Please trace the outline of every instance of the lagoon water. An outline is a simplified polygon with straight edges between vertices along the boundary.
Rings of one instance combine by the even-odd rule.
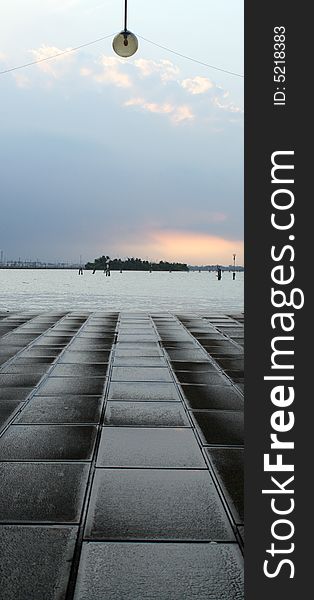
[[[0,310],[47,310],[51,309],[62,310],[138,310],[183,312],[216,312],[243,311],[244,299],[244,273],[236,273],[236,281],[232,281],[232,273],[224,271],[221,282],[217,280],[216,274],[212,272],[151,272],[126,272],[112,271],[110,277],[106,277],[100,270],[93,275],[91,271],[84,271],[84,276],[79,276],[77,270],[52,270],[0,269]]]

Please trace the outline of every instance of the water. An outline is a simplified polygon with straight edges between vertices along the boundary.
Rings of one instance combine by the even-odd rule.
[[[51,309],[70,310],[78,309],[91,310],[138,310],[183,312],[218,312],[243,311],[244,273],[236,273],[236,281],[232,281],[232,273],[228,272],[223,273],[222,280],[218,282],[215,273],[203,272],[152,272],[112,272],[110,277],[106,277],[103,272],[85,271],[83,276],[79,276],[77,270],[17,270],[0,270],[0,310],[38,310],[42,311]]]

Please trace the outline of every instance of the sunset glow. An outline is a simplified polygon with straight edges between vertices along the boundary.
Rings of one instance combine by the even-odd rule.
[[[243,240],[229,240],[221,237],[192,232],[172,231],[156,231],[146,235],[142,242],[138,240],[142,237],[137,235],[137,239],[128,242],[120,243],[114,250],[120,251],[123,255],[147,257],[148,256],[156,260],[164,260],[185,262],[189,264],[224,264],[228,265],[232,263],[233,254],[237,253],[237,260],[238,264],[243,264]]]

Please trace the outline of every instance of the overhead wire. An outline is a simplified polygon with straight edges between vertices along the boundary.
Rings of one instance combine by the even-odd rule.
[[[84,48],[95,44],[114,36],[114,34],[109,34],[78,46],[61,51],[53,55],[39,59],[26,63],[5,69],[5,70],[0,71],[0,75],[2,75],[32,66],[44,62],[55,59],[66,54],[78,51]],[[159,44],[140,35],[137,36],[144,41],[170,53],[208,68],[234,76],[242,78],[245,76],[236,72],[219,67],[213,65],[199,60],[169,48],[163,45]]]
[[[39,59],[20,65],[13,67],[0,71],[0,75],[2,75],[31,66],[54,59],[60,56],[73,52],[78,51],[84,48],[100,42],[109,38],[115,34],[110,34],[105,36],[104,36],[78,46],[61,51],[53,55]]]
[[[139,38],[146,42],[147,42],[164,50],[185,59],[210,68],[222,72],[235,76],[243,78],[244,76],[243,74],[239,74],[239,73],[224,69],[196,59],[178,52],[167,47],[152,41],[140,35],[138,35]]]

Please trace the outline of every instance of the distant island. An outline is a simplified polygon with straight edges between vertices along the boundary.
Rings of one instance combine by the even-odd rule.
[[[213,264],[215,265],[203,265],[199,266],[195,265],[189,265],[188,267],[190,271],[215,271],[217,270],[217,266],[219,266],[222,271],[230,271],[243,272],[245,268],[241,265],[226,265],[228,266]]]
[[[156,262],[152,262],[138,258],[128,258],[125,260],[118,258],[111,259],[107,256],[102,256],[97,258],[92,262],[87,262],[85,265],[85,269],[90,270],[105,270],[106,268],[107,261],[110,260],[110,269],[112,270],[147,271],[189,271],[187,264],[183,263],[163,261]]]
[[[124,260],[117,258],[111,259],[107,256],[102,256],[96,259],[92,262],[88,262],[85,264],[80,258],[80,262],[60,261],[47,261],[27,259],[8,259],[3,257],[3,251],[0,252],[0,269],[62,269],[62,270],[83,268],[90,270],[105,270],[108,261],[111,270],[146,271],[179,271],[183,272],[196,271],[216,271],[218,264],[204,265],[189,265],[185,263],[164,261],[154,262],[137,258],[128,258]],[[220,265],[221,271],[232,271],[243,272],[245,268],[241,265]]]

